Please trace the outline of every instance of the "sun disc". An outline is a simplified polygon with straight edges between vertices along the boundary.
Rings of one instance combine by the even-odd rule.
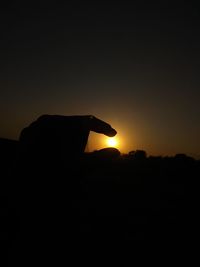
[[[111,147],[117,147],[118,143],[117,139],[115,138],[108,138],[107,141],[107,145]]]

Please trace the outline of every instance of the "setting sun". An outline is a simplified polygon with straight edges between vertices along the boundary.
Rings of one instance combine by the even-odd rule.
[[[106,143],[108,146],[113,147],[118,147],[118,141],[116,137],[112,137],[114,138],[107,138]]]

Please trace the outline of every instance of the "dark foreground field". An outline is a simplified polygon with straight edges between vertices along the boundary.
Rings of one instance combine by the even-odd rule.
[[[109,150],[99,153],[86,154],[75,162],[67,160],[61,164],[56,163],[53,167],[53,162],[39,167],[33,161],[28,166],[26,162],[17,162],[17,142],[5,141],[1,143],[1,152],[0,207],[1,225],[0,232],[2,261],[4,258],[10,266],[47,266],[51,263],[55,266],[65,266],[72,257],[74,262],[78,261],[87,263],[94,256],[93,267],[104,259],[106,252],[110,255],[113,248],[115,252],[112,257],[113,263],[125,247],[139,246],[143,251],[142,245],[147,246],[149,250],[155,246],[169,252],[170,248],[188,248],[194,244],[197,237],[198,197],[198,182],[200,170],[200,162],[184,155],[163,158],[159,157],[146,157],[142,154],[120,155],[114,150]],[[137,253],[132,249],[133,261]]]

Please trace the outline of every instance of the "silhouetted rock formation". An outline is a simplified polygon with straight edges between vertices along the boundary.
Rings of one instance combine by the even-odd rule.
[[[101,150],[95,151],[93,152],[93,156],[100,159],[115,159],[120,157],[120,152],[119,150],[115,148],[109,147],[110,148],[99,149]]]
[[[93,116],[72,116],[50,115],[41,115],[37,120],[32,123],[21,132],[19,140],[20,142],[21,152],[25,157],[25,158],[30,156],[38,161],[39,157],[43,161],[47,159],[52,162],[62,160],[67,158],[69,159],[76,158],[80,157],[83,153],[85,149],[90,131],[95,131],[95,132],[104,134],[108,136],[113,136],[117,133],[110,125],[101,120],[100,120]]]

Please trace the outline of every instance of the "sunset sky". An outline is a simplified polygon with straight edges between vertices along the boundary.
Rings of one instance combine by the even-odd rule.
[[[200,32],[199,7],[192,1],[187,1],[188,4],[165,1],[158,1],[154,4],[150,1],[141,1],[137,4],[133,1],[67,1],[65,5],[50,1],[49,5],[37,6],[34,2],[28,1],[26,6],[17,2],[10,2],[0,9],[0,32],[1,36],[0,49],[0,137],[17,139],[22,128],[42,114],[82,115],[91,114],[111,124],[118,132],[119,149],[123,152],[139,149],[145,149],[148,154],[159,155],[172,155],[178,153],[185,153],[200,158],[200,77],[199,72],[200,66]],[[95,134],[91,134],[87,150],[92,151],[106,146],[105,137]]]

